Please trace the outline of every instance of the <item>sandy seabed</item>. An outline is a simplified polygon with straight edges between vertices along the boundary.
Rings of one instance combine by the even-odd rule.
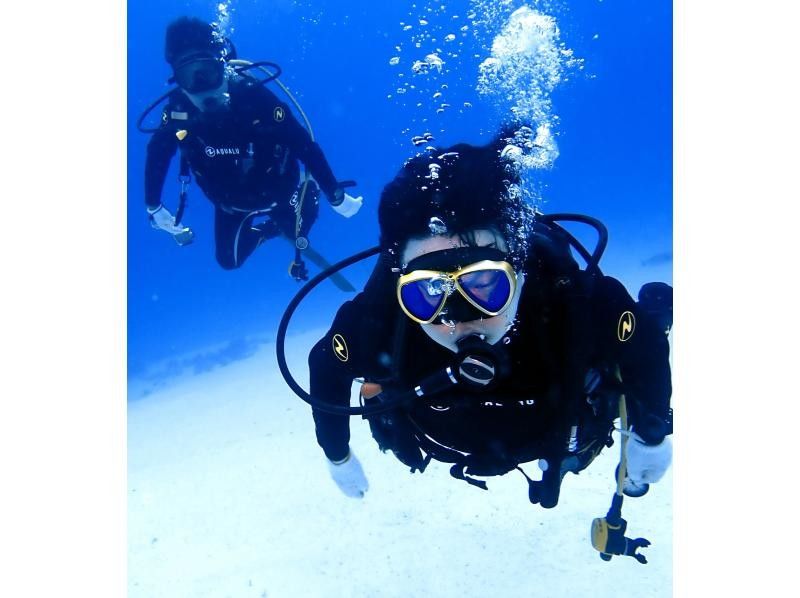
[[[603,562],[588,540],[592,519],[606,515],[614,489],[613,473],[619,458],[619,442],[599,456],[585,472],[564,478],[559,505],[549,511],[529,503],[526,482],[518,472],[487,479],[488,492],[451,478],[447,464],[432,462],[424,474],[413,474],[389,453],[380,453],[361,417],[351,419],[351,446],[363,465],[371,487],[362,501],[343,496],[328,475],[325,459],[316,443],[310,408],[290,391],[277,369],[274,344],[265,344],[251,356],[202,373],[176,379],[128,405],[128,597],[133,598],[163,598],[446,597],[600,597],[611,596],[664,597],[672,595],[672,471],[640,499],[625,498],[623,513],[628,522],[628,536],[648,538],[653,544],[642,551],[650,562],[645,566],[626,556]],[[299,383],[307,389],[307,354],[324,330],[317,330],[287,339],[287,360]],[[524,466],[529,475],[539,477],[535,463]]]

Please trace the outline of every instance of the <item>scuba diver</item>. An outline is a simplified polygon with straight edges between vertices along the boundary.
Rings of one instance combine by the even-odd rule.
[[[620,418],[621,458],[617,473],[618,489],[607,517],[594,520],[592,542],[605,561],[620,553],[647,562],[637,549],[649,545],[648,540],[624,538],[626,522],[621,518],[622,495],[641,496],[664,475],[671,462],[672,415],[668,333],[671,322],[671,286],[652,282],[636,303],[617,279],[602,274],[597,263],[607,240],[603,225],[581,215],[543,215],[523,203],[518,172],[501,154],[506,142],[502,134],[486,146],[462,144],[411,158],[382,192],[379,208],[380,258],[363,292],[341,306],[327,334],[316,343],[309,356],[310,394],[297,393],[312,405],[317,440],[326,457],[332,478],[345,495],[360,499],[368,489],[368,480],[350,445],[349,415],[363,414],[381,451],[390,451],[413,472],[423,472],[432,459],[451,464],[451,476],[486,490],[484,478],[519,470],[527,479],[530,501],[548,509],[556,506],[563,476],[584,470],[604,447],[611,447],[615,419]],[[602,237],[591,255],[557,220],[571,220],[594,225]],[[543,477],[534,481],[519,465],[537,462]],[[350,406],[351,385],[359,379],[361,406]],[[583,270],[570,250],[571,245],[588,264]],[[279,366],[286,368],[279,348]]]
[[[320,188],[336,213],[349,218],[361,208],[363,198],[350,196],[344,189],[353,182],[337,182],[321,149],[312,136],[296,119],[287,105],[265,88],[264,83],[277,77],[260,80],[233,66],[237,62],[232,44],[210,24],[195,18],[183,17],[171,22],[166,31],[165,58],[172,68],[177,86],[168,96],[159,127],[148,142],[145,172],[145,202],[152,226],[173,235],[180,246],[192,241],[192,231],[180,224],[182,204],[174,217],[161,202],[161,194],[170,163],[177,150],[181,153],[181,182],[185,185],[191,172],[202,190],[215,206],[215,244],[217,262],[225,269],[238,269],[263,241],[282,235],[296,244],[295,259],[290,266],[290,275],[299,280],[307,280],[307,271],[300,255],[308,246],[307,235],[318,214]],[[303,163],[307,175],[301,185],[298,160]]]

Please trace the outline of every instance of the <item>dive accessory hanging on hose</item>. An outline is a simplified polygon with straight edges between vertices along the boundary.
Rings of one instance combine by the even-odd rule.
[[[591,541],[593,546],[600,554],[601,560],[610,561],[613,555],[631,556],[641,563],[646,564],[648,559],[643,555],[636,552],[640,548],[644,548],[650,545],[649,539],[641,538],[629,538],[625,536],[627,522],[621,515],[624,481],[626,473],[626,449],[628,440],[627,411],[624,393],[619,400],[619,408],[622,438],[620,443],[621,447],[620,463],[617,469],[617,488],[609,510],[605,517],[593,519],[591,530]]]
[[[178,207],[175,216],[175,225],[179,226],[183,216],[187,202],[188,192],[188,186],[191,181],[191,176],[188,161],[182,154],[180,162],[180,167],[178,179],[180,184]],[[172,236],[176,243],[182,247],[192,243],[194,236],[193,232],[189,227],[185,227],[182,231]]]

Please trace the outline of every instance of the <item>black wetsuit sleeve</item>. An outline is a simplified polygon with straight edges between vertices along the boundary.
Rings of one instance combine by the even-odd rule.
[[[148,207],[157,207],[161,202],[161,196],[165,180],[169,169],[170,163],[177,150],[178,142],[175,136],[174,128],[168,125],[164,125],[153,134],[147,146],[145,170],[145,202]]]
[[[340,406],[350,405],[351,388],[354,378],[363,375],[363,351],[358,340],[360,336],[359,314],[363,309],[359,309],[360,295],[355,299],[344,304],[339,310],[331,327],[323,338],[319,340],[313,348],[308,359],[310,375],[310,394],[316,400]],[[349,449],[349,416],[332,414],[316,409],[312,409],[318,443],[330,460],[339,461],[347,456]]]
[[[309,134],[301,127],[301,136],[296,147],[297,155],[306,166],[329,200],[333,197],[337,187],[337,181],[327,160],[319,144],[311,140]]]
[[[331,199],[337,187],[337,181],[327,160],[319,144],[313,141],[309,133],[294,116],[288,105],[281,101],[270,91],[264,87],[258,86],[253,90],[259,94],[258,100],[264,113],[262,119],[271,123],[272,132],[289,147],[293,155],[303,163],[319,185],[322,191]]]
[[[626,396],[630,423],[646,442],[656,444],[662,440],[666,432],[672,390],[668,339],[656,321],[638,306],[621,283],[614,278],[605,277],[598,281],[597,319],[601,341],[612,355],[619,369]]]

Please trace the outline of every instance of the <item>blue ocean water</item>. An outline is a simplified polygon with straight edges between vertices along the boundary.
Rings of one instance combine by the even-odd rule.
[[[164,30],[170,21],[185,14],[222,22],[243,59],[276,61],[283,69],[282,79],[299,101],[338,179],[355,179],[365,207],[353,218],[344,220],[323,203],[310,237],[313,245],[332,262],[377,243],[377,205],[381,190],[408,157],[419,151],[410,139],[428,132],[440,148],[459,142],[487,143],[520,100],[512,90],[489,94],[479,90],[482,69],[515,12],[526,6],[558,31],[541,37],[542,50],[555,50],[554,63],[535,63],[522,83],[544,83],[556,66],[558,83],[543,86],[545,116],[559,150],[530,174],[531,188],[544,212],[581,212],[600,218],[610,230],[609,246],[602,264],[604,271],[621,279],[633,294],[647,280],[672,280],[672,2],[643,3],[632,0],[541,1],[464,0],[431,2],[400,0],[384,3],[332,0],[233,0],[229,2],[140,0],[128,6],[128,380],[182,370],[203,371],[249,355],[262,342],[273,338],[284,308],[300,287],[286,273],[293,254],[289,245],[276,239],[262,246],[240,270],[224,271],[214,261],[212,208],[197,187],[192,185],[184,222],[195,231],[195,243],[184,248],[148,225],[142,197],[146,137],[134,127],[141,110],[166,90],[170,71],[163,59]],[[327,282],[312,294],[295,317],[289,333],[327,325],[340,304],[350,297]],[[162,199],[173,211],[178,198],[177,167],[174,163]],[[357,288],[365,281],[372,264],[363,264],[345,272]]]

